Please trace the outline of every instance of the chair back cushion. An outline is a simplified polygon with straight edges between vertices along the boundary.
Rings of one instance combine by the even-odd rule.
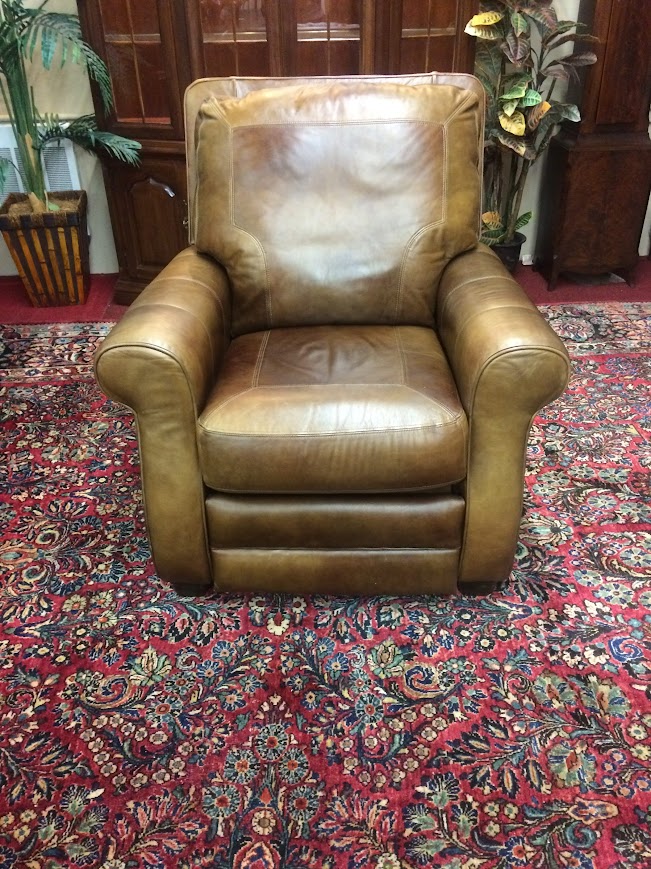
[[[233,331],[234,335],[282,326],[329,324],[432,324],[436,289],[443,266],[454,256],[476,245],[480,207],[480,145],[483,106],[475,91],[446,84],[404,84],[389,80],[343,84],[327,80],[314,84],[294,84],[252,91],[241,98],[207,99],[199,109],[196,133],[196,243],[199,250],[213,256],[226,267],[233,289]]]

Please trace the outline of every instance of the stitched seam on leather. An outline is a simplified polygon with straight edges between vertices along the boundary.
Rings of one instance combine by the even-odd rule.
[[[451,421],[458,421],[463,415],[459,412],[455,414],[450,410],[440,401],[430,396],[425,395],[422,391],[408,384],[407,377],[406,352],[403,347],[399,328],[396,328],[394,332],[401,360],[402,376],[402,387],[412,392],[434,405],[447,415]]]
[[[231,202],[231,220],[232,226],[248,236],[258,247],[262,259],[265,278],[264,283],[264,302],[267,318],[267,323],[268,327],[272,327],[273,323],[273,312],[268,263],[265,250],[263,245],[259,238],[237,222],[235,218],[235,196],[234,143],[233,137],[234,129],[242,129],[240,128],[233,128],[229,123],[230,147],[230,152],[229,156],[230,162]]]
[[[224,337],[228,338],[228,324],[221,296],[218,292],[215,292],[215,287],[211,285],[189,277],[182,277],[166,276],[164,277],[157,277],[155,280],[156,284],[170,281],[174,283],[184,282],[199,286],[210,291],[215,299],[220,310]],[[155,302],[156,305],[164,304],[166,306],[173,307],[185,311],[189,309],[180,304],[167,301],[163,303]],[[152,303],[147,302],[143,304],[148,305]]]
[[[214,415],[225,408],[230,404],[248,393],[255,391],[256,387],[251,386],[239,391],[225,400],[220,404],[211,409],[207,414],[203,422],[199,421],[199,425],[208,435],[212,430],[207,427],[208,420],[213,419]]]
[[[259,378],[264,359],[265,354],[270,337],[270,331],[266,331],[261,340],[255,367],[252,380],[252,388],[259,388]]]
[[[445,122],[445,125],[449,124],[459,114],[467,108],[467,104],[469,104],[476,95],[472,91],[468,91],[460,103],[457,107],[448,117]]]
[[[240,124],[235,125],[232,129],[255,129],[305,127],[336,127],[390,125],[399,124],[410,124],[424,126],[434,126],[443,127],[448,121],[434,120],[427,120],[415,118],[390,118],[386,118],[334,121],[299,120],[295,121],[286,121],[274,123]]]
[[[264,359],[264,355],[270,335],[270,331],[266,331],[263,335],[258,352],[256,363],[252,376],[250,386],[237,392],[215,407],[210,410],[204,421],[199,423],[200,428],[208,434],[212,431],[207,426],[208,421],[214,418],[215,414],[221,411],[233,402],[237,400],[246,394],[256,390],[267,388],[258,386],[258,380],[260,372]]]
[[[407,379],[406,368],[406,361],[399,328],[395,328],[394,331],[394,336],[400,361],[401,373],[401,385],[406,386]]]
[[[365,430],[367,429],[344,431],[336,430],[311,433],[281,433],[275,434],[263,432],[259,433],[235,431],[212,431],[220,438],[246,438],[280,440],[307,439],[323,438],[327,439],[339,437],[344,438],[351,437],[367,437],[392,433],[433,430],[455,426],[460,417],[444,422],[410,426],[399,426],[379,429]]]
[[[267,260],[265,251],[263,245],[257,237],[237,223],[235,219],[235,190],[234,151],[233,136],[234,128],[224,118],[221,106],[218,106],[221,119],[228,128],[229,138],[229,158],[230,168],[229,173],[230,185],[230,221],[232,226],[249,237],[258,248],[262,258],[265,276],[265,305],[268,321],[268,327],[273,324],[272,306],[270,290],[270,285]]]
[[[447,156],[447,123],[438,125],[442,131],[443,163],[445,170],[443,174],[441,215],[439,219],[422,227],[407,240],[403,252],[399,274],[394,317],[394,323],[398,322],[401,307],[403,300],[405,275],[407,268],[407,263],[413,248],[423,235],[440,226],[444,226],[447,219],[447,177],[448,173]]]

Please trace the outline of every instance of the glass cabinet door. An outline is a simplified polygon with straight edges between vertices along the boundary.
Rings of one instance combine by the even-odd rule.
[[[295,75],[333,75],[356,74],[360,73],[361,41],[361,3],[357,0],[296,0],[295,5],[296,27],[296,42],[294,70]]]
[[[99,0],[98,8],[103,36],[105,58],[108,66],[114,93],[114,125],[132,128],[144,127],[158,129],[162,135],[176,127],[179,119],[178,102],[176,95],[176,71],[171,53],[163,49],[171,22],[167,18],[168,3],[157,0]]]
[[[269,39],[268,0],[199,0],[199,21],[201,48],[203,55],[202,76],[267,76],[271,74]]]
[[[466,0],[402,0],[402,9],[397,57],[394,52],[393,72],[410,73],[429,71],[463,70],[469,65],[463,49],[468,38],[463,35],[465,25],[472,15],[477,4]]]
[[[362,9],[369,6],[369,0],[193,0],[189,7],[189,31],[194,45],[192,67],[194,77],[207,76],[274,76],[355,74],[361,72]]]

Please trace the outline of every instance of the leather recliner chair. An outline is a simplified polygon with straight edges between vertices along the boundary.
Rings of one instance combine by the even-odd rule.
[[[204,589],[347,594],[449,594],[458,588],[483,590],[509,577],[521,518],[525,451],[532,417],[566,387],[570,365],[564,346],[493,253],[479,242],[484,94],[473,76],[428,74],[407,76],[294,79],[217,79],[196,81],[185,94],[191,245],[171,262],[131,306],[96,353],[96,376],[105,394],[133,409],[137,423],[146,518],[157,572],[183,593]]]

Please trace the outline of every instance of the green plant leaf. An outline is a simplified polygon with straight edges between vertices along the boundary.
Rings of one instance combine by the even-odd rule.
[[[500,79],[502,60],[502,54],[497,44],[493,42],[488,42],[481,40],[477,43],[476,49],[475,62],[475,73],[481,82],[487,94],[489,100],[495,100],[496,96],[496,82]]]
[[[575,33],[566,33],[548,41],[547,46],[550,50],[559,48],[562,45],[570,42],[581,43],[599,43],[598,37],[586,34],[584,35],[578,35]]]
[[[522,108],[529,108],[535,106],[543,102],[543,96],[536,90],[530,87],[526,92],[519,103]]]
[[[529,223],[533,215],[532,211],[529,211],[519,216],[515,224],[515,230],[517,231]]]
[[[568,81],[573,73],[576,75],[576,71],[572,69],[572,67],[567,68],[558,61],[553,61],[541,70],[541,71],[544,76],[564,81]]]
[[[508,91],[501,95],[500,99],[509,101],[512,100],[518,100],[524,97],[527,91],[527,85],[529,81],[529,77],[528,76],[520,81],[515,83],[509,87]]]
[[[140,143],[107,131],[98,130],[95,117],[91,115],[84,115],[68,123],[62,123],[57,115],[49,115],[42,118],[43,123],[39,132],[37,150],[41,151],[50,142],[63,139],[68,139],[91,153],[103,153],[132,165],[138,165],[139,158]]]
[[[513,151],[519,156],[530,161],[536,160],[537,155],[537,151],[526,139],[515,136],[504,130],[498,133],[497,137],[501,144]]]
[[[68,60],[77,63],[83,63],[87,68],[90,78],[96,82],[104,105],[107,110],[112,104],[112,93],[109,73],[103,61],[83,39],[77,15],[58,12],[44,12],[39,9],[31,22],[23,44],[27,55],[31,57],[40,40],[42,62],[46,69],[50,69],[57,47],[61,47],[61,61],[62,65]]]
[[[543,39],[543,43],[546,47],[557,46],[563,42],[574,38],[574,30],[578,31],[580,26],[575,21],[567,20],[557,21],[555,26],[547,33]]]
[[[512,31],[507,34],[506,39],[502,46],[502,48],[508,60],[517,66],[521,66],[529,59],[531,52],[531,44],[528,36],[518,36]]]
[[[11,161],[7,158],[0,156],[0,195],[3,193],[9,168]]]
[[[528,35],[530,31],[530,27],[529,22],[526,17],[519,12],[512,12],[510,18],[511,26],[516,35],[517,36]]]
[[[558,19],[554,8],[550,5],[544,5],[538,0],[531,0],[520,8],[520,12],[528,16],[538,24],[542,25],[543,30],[546,34],[549,30],[555,30],[558,24]]]
[[[480,241],[489,246],[492,247],[502,242],[505,237],[505,232],[498,235],[488,231],[483,230],[480,235]]]
[[[511,117],[515,111],[519,104],[519,99],[513,99],[507,101],[502,104],[501,109],[502,112],[509,117]]]
[[[558,112],[562,119],[577,122],[581,120],[580,112],[578,108],[575,104],[567,103],[555,103],[553,107],[556,112]]]
[[[568,64],[575,67],[588,66],[594,64],[597,59],[596,53],[589,51],[582,51],[580,52],[576,52],[566,57],[562,58],[559,62],[563,64]]]

